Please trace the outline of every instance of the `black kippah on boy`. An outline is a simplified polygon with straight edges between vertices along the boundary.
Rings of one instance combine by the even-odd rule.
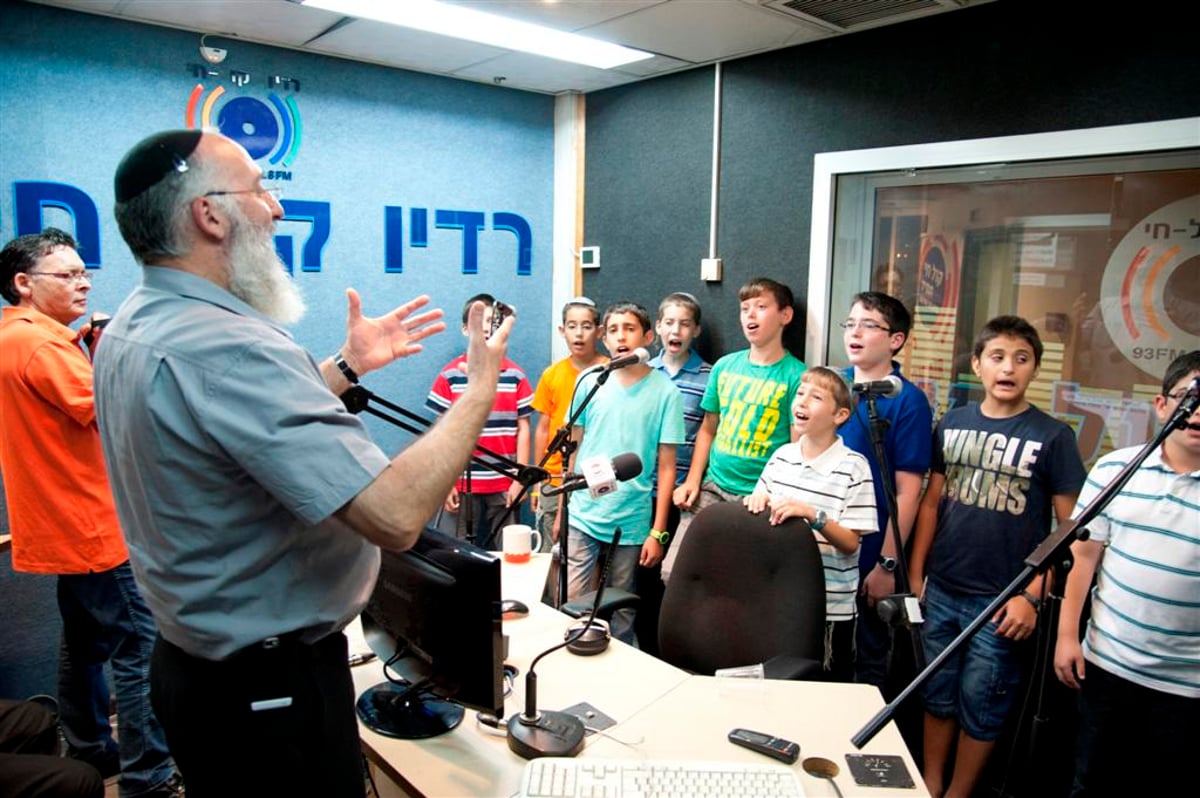
[[[186,160],[196,148],[202,135],[201,130],[172,130],[154,134],[144,139],[132,148],[124,157],[117,168],[114,180],[115,199],[119,204],[133,199],[156,184],[169,173],[183,173],[189,170]]]

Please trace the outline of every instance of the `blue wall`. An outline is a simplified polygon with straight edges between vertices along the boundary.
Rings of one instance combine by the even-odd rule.
[[[330,354],[344,338],[345,288],[352,285],[364,296],[366,313],[373,315],[426,292],[448,315],[451,331],[430,341],[423,355],[367,378],[369,389],[410,409],[418,409],[438,369],[464,346],[458,322],[463,301],[484,290],[518,306],[520,322],[509,354],[535,380],[549,361],[553,327],[550,294],[554,98],[233,41],[218,77],[198,81],[187,67],[198,62],[199,35],[34,5],[3,2],[0,9],[0,235],[6,240],[18,231],[17,182],[66,183],[93,201],[99,221],[99,266],[90,309],[113,311],[139,280],[139,272],[112,219],[112,173],[121,156],[139,139],[159,129],[184,127],[189,96],[198,82],[204,86],[198,104],[224,89],[212,108],[211,123],[236,124],[263,114],[254,130],[277,129],[297,115],[302,129],[299,147],[283,149],[282,135],[270,136],[259,164],[267,171],[285,171],[284,203],[290,215],[308,215],[307,203],[328,204],[329,235],[316,260],[301,253],[315,226],[307,221],[283,221],[276,232],[282,249],[293,253],[294,277],[307,297],[310,312],[295,330],[298,340],[320,358]],[[75,231],[89,213],[68,214],[50,201],[39,220]],[[387,451],[394,451],[411,437],[371,421],[373,432]],[[516,228],[528,224],[531,247],[521,265]],[[475,273],[465,275],[464,239],[476,244]],[[425,246],[412,245],[422,227],[413,225],[412,210],[425,213]],[[385,240],[385,210],[395,208],[390,240]],[[232,70],[249,74],[249,83],[239,87],[230,80]],[[268,78],[280,75],[300,82],[269,87]],[[269,99],[272,91],[283,105],[281,114]],[[36,196],[23,206],[37,215]]]
[[[23,208],[35,229],[52,224],[85,236],[89,218],[97,222],[95,245],[80,254],[98,264],[90,308],[112,312],[140,280],[140,270],[122,241],[112,217],[112,174],[122,155],[139,139],[160,129],[184,127],[189,96],[201,82],[200,104],[223,88],[211,111],[211,122],[237,123],[236,112],[266,115],[253,130],[277,129],[259,162],[265,171],[284,171],[284,208],[298,216],[311,211],[302,202],[328,203],[329,235],[316,260],[301,253],[315,225],[300,220],[280,223],[277,244],[292,254],[293,274],[308,300],[309,314],[294,330],[298,340],[320,359],[334,351],[344,338],[346,286],[357,287],[371,316],[425,292],[447,313],[450,331],[426,342],[425,353],[366,378],[365,385],[382,397],[428,417],[422,402],[439,368],[464,347],[459,328],[461,305],[472,295],[485,290],[517,306],[520,320],[509,353],[534,382],[549,362],[554,322],[550,305],[554,98],[233,41],[218,77],[198,81],[187,66],[198,62],[199,35],[7,0],[0,0],[0,239],[5,242],[19,231],[17,193],[26,194]],[[52,578],[10,573],[7,553],[0,561],[0,596],[8,619],[0,625],[0,696],[53,691],[58,625]],[[447,212],[468,211],[467,226],[480,219],[474,273],[464,274],[464,233],[442,224],[462,224],[461,215]],[[388,453],[400,449],[412,436],[368,417],[373,435]],[[298,118],[303,131],[297,148],[283,148],[282,125]],[[412,209],[424,209],[426,246],[413,246],[414,232]],[[522,264],[514,231],[527,223],[531,247]],[[396,221],[389,244],[385,236],[385,207]],[[270,87],[267,79],[277,74],[300,82]],[[233,69],[250,75],[244,87],[230,81]],[[0,512],[0,531],[7,529],[7,516]],[[277,109],[270,100],[272,90],[282,105]]]

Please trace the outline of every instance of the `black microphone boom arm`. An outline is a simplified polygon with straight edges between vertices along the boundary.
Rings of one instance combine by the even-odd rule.
[[[350,412],[356,414],[364,412],[386,421],[399,428],[417,435],[423,434],[434,423],[382,398],[360,385],[355,385],[341,395],[342,402]],[[543,468],[519,463],[477,444],[477,454],[471,454],[471,462],[514,480],[525,487],[549,479],[550,473]],[[372,401],[410,421],[405,421],[371,406]]]

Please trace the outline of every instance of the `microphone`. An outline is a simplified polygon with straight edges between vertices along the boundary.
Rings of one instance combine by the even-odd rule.
[[[580,489],[587,487],[591,496],[595,499],[618,490],[617,482],[629,481],[643,472],[643,464],[638,454],[627,452],[614,456],[610,461],[602,456],[593,456],[580,461],[580,473],[568,474],[560,486],[544,485],[541,490],[543,495],[551,496]]]
[[[638,347],[631,352],[621,357],[610,360],[608,364],[604,367],[604,372],[611,372],[628,366],[647,363],[650,358],[649,352],[644,348]]]
[[[513,752],[526,759],[549,756],[568,757],[577,755],[583,748],[586,731],[582,719],[569,713],[557,711],[538,711],[537,706],[537,679],[535,667],[543,657],[573,643],[587,632],[596,628],[593,624],[600,605],[612,560],[622,534],[620,527],[615,527],[612,544],[607,551],[593,605],[585,622],[579,624],[565,640],[540,653],[530,664],[526,677],[525,711],[508,720],[508,746]]]
[[[899,377],[890,374],[885,379],[852,384],[852,392],[869,396],[877,396],[887,398],[894,398],[901,393],[903,385]]]
[[[1173,415],[1167,422],[1167,426],[1182,430],[1188,427],[1190,419],[1200,405],[1200,377],[1196,377],[1185,390]]]

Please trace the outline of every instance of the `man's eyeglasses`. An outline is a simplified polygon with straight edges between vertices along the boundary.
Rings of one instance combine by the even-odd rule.
[[[71,282],[77,284],[82,283],[91,284],[93,277],[91,273],[84,271],[54,272],[35,271],[26,272],[31,276],[49,276],[64,281]]]
[[[268,195],[278,202],[281,200],[283,191],[281,187],[273,185],[259,188],[246,189],[240,190],[217,190],[206,192],[202,196],[206,197],[223,196],[243,194],[249,194]]]
[[[838,324],[844,330],[851,331],[858,328],[868,332],[882,331],[890,333],[892,330],[883,324],[873,320],[856,320],[848,319]]]

